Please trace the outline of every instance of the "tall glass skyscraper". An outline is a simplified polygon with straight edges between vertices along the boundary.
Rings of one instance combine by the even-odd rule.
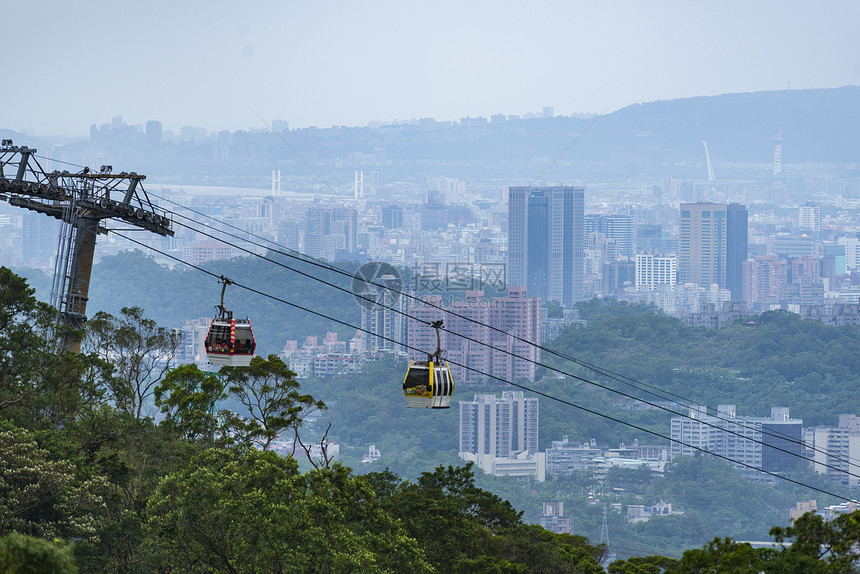
[[[539,297],[542,301],[557,300],[567,307],[583,298],[584,262],[584,188],[569,186],[537,187],[516,186],[509,189],[508,283],[514,286],[525,286],[530,297]]]
[[[737,301],[743,300],[743,266],[748,257],[748,211],[745,205],[738,204],[727,204],[727,234],[726,287],[731,290],[732,300]]]

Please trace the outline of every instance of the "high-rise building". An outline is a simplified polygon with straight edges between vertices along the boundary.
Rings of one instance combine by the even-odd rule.
[[[726,227],[726,205],[701,203],[681,203],[680,208],[679,249],[679,283],[693,283],[706,286],[713,284],[725,285]]]
[[[402,229],[403,227],[403,210],[400,206],[394,205],[389,205],[382,208],[382,224],[385,229],[389,230]]]
[[[156,120],[151,120],[146,122],[145,127],[145,137],[147,145],[151,147],[157,147],[161,145],[162,141],[162,123]]]
[[[540,360],[541,322],[540,299],[527,296],[526,290],[521,287],[511,286],[508,291],[508,296],[503,298],[494,298],[489,303],[489,325],[495,329],[490,339],[494,348],[492,356],[492,373],[509,381],[534,381],[536,365]],[[522,341],[529,341],[531,344]]]
[[[726,269],[726,284],[723,286],[731,291],[732,300],[737,301],[743,300],[743,265],[748,257],[748,235],[749,231],[748,220],[748,212],[746,206],[739,204],[727,204]]]
[[[305,224],[303,245],[305,253],[309,256],[317,258],[328,256],[333,259],[333,255],[327,247],[326,238],[331,234],[331,210],[323,207],[309,207],[307,211]]]
[[[692,203],[681,203],[680,210],[678,272],[679,283],[694,283],[704,287],[714,284],[731,290],[733,299],[740,300],[742,296],[743,274],[743,263],[747,258],[748,227],[746,207],[738,204]]]
[[[206,352],[204,344],[212,319],[208,317],[187,320],[182,328],[178,330],[180,334],[180,342],[177,348],[176,357],[179,364],[202,362],[206,362]]]
[[[539,405],[537,397],[525,398],[522,391],[504,391],[501,397],[494,395],[475,395],[474,401],[459,401],[459,452],[461,456],[466,453],[504,458],[513,456],[524,451],[535,455],[538,451]]]
[[[305,253],[309,256],[334,260],[338,251],[352,253],[357,249],[357,212],[354,208],[345,207],[311,206],[307,211],[305,228],[304,245]]]
[[[509,192],[509,205],[508,276],[510,285],[525,286],[530,297],[539,297],[542,301],[557,300],[567,307],[583,299],[584,263],[584,188],[568,186],[550,187],[510,187]]]
[[[41,213],[23,213],[22,222],[22,261],[25,266],[44,269],[50,269],[52,265],[52,260],[56,252],[58,237],[60,230],[60,222]]]

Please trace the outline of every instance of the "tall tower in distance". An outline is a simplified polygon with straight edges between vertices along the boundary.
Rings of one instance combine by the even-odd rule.
[[[354,188],[354,200],[364,200],[364,184],[363,171],[355,171]]]
[[[781,175],[782,165],[781,166],[782,154],[781,150],[782,142],[782,136],[781,132],[777,132],[773,140],[774,151],[773,166],[773,176],[778,177]]]
[[[542,301],[557,300],[567,307],[583,299],[584,286],[584,188],[571,186],[535,187],[516,186],[509,189],[508,281],[511,286],[525,286],[530,297],[539,297]]]

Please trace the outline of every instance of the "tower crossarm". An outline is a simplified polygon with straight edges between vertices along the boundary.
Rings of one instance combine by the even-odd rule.
[[[166,213],[153,206],[142,185],[145,176],[133,172],[113,174],[110,166],[102,166],[98,173],[86,168],[79,172],[59,171],[46,172],[34,156],[37,150],[13,145],[10,140],[3,140],[0,146],[0,197],[14,205],[38,211],[62,219],[73,205],[78,217],[96,220],[114,218],[163,236],[172,236],[171,222]]]

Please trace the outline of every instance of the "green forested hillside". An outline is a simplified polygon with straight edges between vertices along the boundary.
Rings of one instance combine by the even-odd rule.
[[[620,555],[662,554],[612,562],[609,572],[852,572],[853,550],[860,540],[860,514],[848,514],[827,525],[812,515],[785,529],[784,510],[794,501],[810,498],[810,491],[782,484],[752,484],[740,478],[726,463],[703,457],[677,459],[662,478],[640,470],[610,472],[602,486],[585,476],[526,483],[485,476],[456,460],[456,410],[438,413],[405,409],[399,389],[404,364],[382,360],[355,376],[298,384],[277,356],[256,357],[250,368],[223,369],[221,380],[190,365],[173,366],[162,380],[153,379],[163,364],[149,360],[176,344],[169,330],[157,326],[139,309],[124,310],[119,318],[102,315],[90,323],[81,355],[67,354],[54,344],[53,311],[36,302],[24,280],[0,267],[0,572],[327,572],[598,573],[608,549],[588,543],[598,537],[603,504],[669,502],[684,514],[655,518],[645,524],[626,525],[623,514],[609,511],[612,549]],[[383,459],[356,472],[343,465],[316,459],[299,467],[296,460],[265,450],[276,433],[316,441],[326,431],[345,446],[343,460],[351,465],[371,440],[385,452]],[[603,309],[605,321],[592,316],[594,332],[605,340],[642,329],[684,330],[645,309]],[[535,520],[541,500],[563,499],[577,535],[555,535],[525,522]],[[693,551],[715,536],[767,539],[767,522],[781,526],[771,532],[777,540],[798,541],[791,549],[762,551],[721,538]],[[578,432],[625,433],[610,425],[600,428],[546,408],[554,428]],[[626,416],[594,390],[583,385],[569,390],[600,411]],[[162,413],[157,423],[139,407],[153,396]],[[213,411],[213,402],[229,397],[238,411]],[[809,332],[787,319],[807,335],[791,335],[815,348],[815,326]],[[307,413],[323,408],[313,428],[303,423]],[[566,382],[556,378],[538,384],[564,391]],[[777,325],[786,316],[762,316],[763,325]],[[822,543],[834,550],[821,558]],[[808,472],[800,481],[815,482]]]
[[[771,406],[789,406],[793,417],[803,418],[805,426],[836,423],[837,414],[860,412],[860,398],[854,390],[860,381],[855,353],[860,329],[831,327],[784,312],[771,312],[715,330],[690,328],[650,307],[597,300],[579,305],[588,327],[566,329],[550,348],[681,397],[708,405],[735,404],[739,415],[767,416]],[[388,469],[413,481],[441,464],[457,466],[457,408],[442,412],[424,412],[403,408],[400,386],[406,364],[388,359],[369,365],[361,374],[305,382],[302,387],[329,407],[306,433],[318,440],[326,429],[341,446],[341,461],[362,473]],[[660,549],[679,555],[686,548],[706,543],[714,535],[762,539],[771,525],[785,525],[788,509],[795,501],[816,498],[821,504],[835,500],[785,485],[755,487],[718,461],[707,461],[709,471],[701,476],[681,471],[683,465],[615,500],[624,504],[652,503],[663,499],[685,514],[638,525],[627,525],[621,515],[609,514],[615,543],[650,552]],[[161,267],[137,251],[106,259],[95,268],[90,310],[101,309],[118,315],[121,308],[137,304],[162,325],[179,326],[184,318],[206,316],[219,295],[218,282],[198,272]],[[576,408],[581,406],[666,436],[671,414],[662,410],[631,410],[634,401],[560,374],[551,368],[541,368],[544,377],[532,387],[575,406],[541,398],[540,449],[568,434],[571,440],[596,440],[605,444],[665,442],[658,437]],[[357,324],[360,309],[353,298],[260,260],[240,259],[213,265],[213,271],[247,282],[262,290]],[[531,523],[537,520],[542,500],[561,497],[575,519],[574,532],[596,539],[599,535],[602,506],[588,503],[586,493],[600,487],[584,476],[523,485],[508,479],[488,477],[479,472],[476,484],[505,496]],[[235,288],[229,288],[227,303],[252,318],[261,350],[277,351],[287,338],[340,329],[313,316]],[[663,400],[545,352],[542,360],[551,367],[650,400]],[[475,392],[498,392],[501,388],[471,389],[458,385],[454,400],[471,399]],[[369,465],[360,460],[372,443],[384,454],[381,460]],[[817,476],[806,472],[801,481],[833,489]],[[347,277],[328,277],[348,287]],[[707,497],[701,487],[705,475],[709,481]],[[725,502],[717,508],[710,506],[716,499]]]
[[[739,416],[769,416],[771,406],[788,406],[794,418],[802,418],[805,426],[835,424],[839,413],[860,413],[860,358],[854,351],[860,343],[860,328],[828,326],[816,321],[802,319],[788,311],[770,311],[752,319],[739,320],[718,330],[686,327],[678,320],[646,309],[644,314],[630,315],[632,306],[621,303],[605,304],[596,301],[582,306],[585,316],[593,315],[587,329],[568,329],[550,346],[555,350],[689,399],[715,408],[718,404],[736,404]],[[659,399],[610,381],[611,386],[654,400]],[[564,364],[558,358],[546,355],[547,362],[560,366]]]

